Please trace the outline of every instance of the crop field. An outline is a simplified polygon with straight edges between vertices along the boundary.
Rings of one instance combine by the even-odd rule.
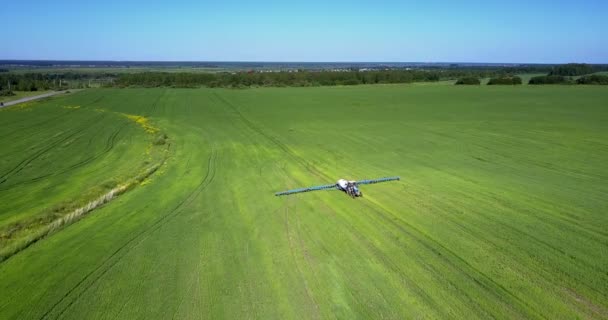
[[[543,319],[608,319],[608,89],[590,86],[500,86],[382,85],[346,87],[229,89],[93,89],[0,110],[0,319],[200,319],[384,318]],[[276,191],[336,182],[338,178],[367,179],[399,175],[402,181],[362,186],[364,198],[352,199],[334,189],[275,198]]]

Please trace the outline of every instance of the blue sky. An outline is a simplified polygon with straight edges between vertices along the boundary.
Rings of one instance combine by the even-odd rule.
[[[573,62],[608,63],[608,0],[551,1],[547,0],[475,1],[382,1],[250,1],[238,0],[216,1],[126,1],[86,1],[56,0],[52,1],[0,0],[0,20],[4,32],[0,44],[0,59],[115,60],[264,61],[312,61],[481,62],[510,62],[555,63]]]

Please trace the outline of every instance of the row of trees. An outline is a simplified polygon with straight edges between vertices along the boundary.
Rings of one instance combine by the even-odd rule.
[[[90,83],[107,86],[128,87],[132,86],[147,87],[201,87],[230,87],[235,88],[257,86],[322,86],[423,82],[458,79],[457,84],[480,85],[480,78],[491,78],[488,85],[515,85],[523,83],[521,78],[512,75],[519,71],[536,71],[547,67],[524,66],[519,69],[515,67],[437,67],[422,69],[397,69],[360,71],[355,69],[338,71],[318,70],[297,70],[274,72],[262,71],[206,73],[182,72],[178,73],[164,72],[115,73],[97,72],[35,73],[0,73],[0,91],[8,95],[10,90],[21,91],[32,91],[87,87]],[[550,74],[546,76],[534,77],[529,84],[546,84],[575,83],[569,76]],[[577,73],[589,71],[588,65],[573,64],[553,68],[549,73]],[[583,84],[604,84],[604,77],[588,76],[577,82]],[[593,70],[603,66],[592,66]]]
[[[522,79],[517,76],[502,76],[500,77],[492,78],[488,81],[487,85],[518,85],[522,84]],[[457,80],[456,85],[480,85],[481,83],[480,79],[476,77],[462,77]]]
[[[589,74],[599,71],[604,70],[598,66],[595,67],[591,65],[587,64],[581,64],[571,63],[569,64],[559,65],[552,68],[548,75],[553,76],[577,76]]]
[[[280,86],[324,86],[395,83],[428,82],[467,76],[483,77],[492,74],[496,74],[496,70],[452,69],[410,70],[403,69],[362,71],[355,70],[337,71],[316,71],[308,70],[273,72],[251,72],[193,73],[149,72],[116,74],[106,73],[71,72],[54,74],[50,73],[0,73],[0,91],[14,90],[19,91],[33,91],[81,87],[90,80],[104,80],[106,86],[113,86],[126,87],[131,86],[154,87],[164,86],[179,87],[221,87]]]
[[[378,70],[363,71],[353,70],[334,71],[314,70],[307,70],[272,72],[255,72],[189,73],[152,72],[134,73],[126,73],[118,75],[115,82],[107,85],[125,87],[133,86],[154,87],[164,86],[181,87],[237,87],[264,86],[268,87],[287,86],[325,86],[371,84],[398,83],[425,82],[454,79],[467,79],[469,80],[490,77],[504,78],[509,76],[509,68],[431,68],[423,70],[419,69],[412,70],[404,69]]]
[[[529,84],[533,85],[554,84],[574,84],[597,85],[608,85],[608,75],[593,74],[581,77],[574,81],[569,77],[554,75],[538,76],[530,79]],[[505,77],[491,78],[487,84],[490,85],[522,85],[522,79],[517,76],[509,76]],[[475,77],[464,77],[459,79],[455,84],[458,85],[480,85],[480,79]]]
[[[89,73],[68,72],[64,73],[26,73],[22,74],[16,73],[0,73],[0,92],[5,95],[10,95],[10,91],[31,91],[56,90],[83,87],[88,80],[102,79],[116,76],[116,74],[104,73]]]
[[[130,86],[156,87],[161,86],[186,87],[197,87],[201,86],[214,87],[287,86],[321,86],[396,83],[403,83],[433,81],[438,81],[442,76],[441,72],[433,71],[405,70],[385,70],[381,71],[368,71],[364,72],[354,71],[342,71],[338,72],[326,71],[273,72],[249,72],[227,73],[183,73],[149,72],[119,75],[114,85],[123,87]]]
[[[393,83],[428,82],[453,79],[458,79],[457,84],[479,84],[479,78],[491,78],[488,85],[517,85],[523,82],[521,78],[513,75],[518,73],[543,72],[550,73],[549,77],[558,77],[553,73],[577,73],[603,70],[606,66],[580,64],[569,64],[561,66],[534,65],[514,67],[432,67],[424,69],[401,69],[358,71],[354,69],[338,71],[312,70],[297,70],[277,72],[258,72],[186,73],[152,72],[136,73],[127,73],[118,75],[116,81],[106,85],[125,87],[132,86],[155,87],[161,86],[184,87],[197,87],[201,86],[216,87],[285,86],[324,86]],[[546,81],[540,78],[532,81],[532,84],[541,84]],[[555,81],[559,78],[549,78],[546,83],[560,83]]]
[[[608,75],[601,75],[597,74],[599,75],[591,75],[582,77],[576,80],[577,84],[596,85],[608,85]]]

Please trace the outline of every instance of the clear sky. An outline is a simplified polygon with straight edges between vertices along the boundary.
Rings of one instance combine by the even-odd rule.
[[[0,41],[0,59],[212,61],[324,61],[463,62],[506,62],[559,63],[571,62],[608,63],[608,0],[530,0],[440,1],[434,0],[412,1],[333,1],[329,0],[279,1],[247,1],[243,0],[189,1],[178,0],[166,1],[126,0],[119,1],[55,0],[0,0],[0,25],[3,31]]]

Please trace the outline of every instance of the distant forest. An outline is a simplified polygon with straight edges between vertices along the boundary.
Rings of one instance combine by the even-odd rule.
[[[574,81],[570,77],[608,70],[608,65],[567,64],[558,66],[488,67],[432,67],[421,69],[359,70],[355,69],[333,70],[307,70],[271,71],[267,70],[211,73],[177,72],[150,72],[128,73],[96,72],[83,72],[73,71],[61,73],[28,73],[0,72],[0,95],[10,95],[12,91],[33,91],[88,87],[92,82],[104,87],[180,87],[184,88],[207,87],[246,88],[246,87],[321,86],[404,83],[421,82],[434,82],[444,80],[458,80],[456,84],[478,84],[478,78],[492,78],[488,84],[521,84],[521,79],[514,74],[531,73],[543,73],[547,75],[532,78],[529,84],[606,84],[608,77],[603,75],[595,75],[591,78],[587,77],[580,81]]]

